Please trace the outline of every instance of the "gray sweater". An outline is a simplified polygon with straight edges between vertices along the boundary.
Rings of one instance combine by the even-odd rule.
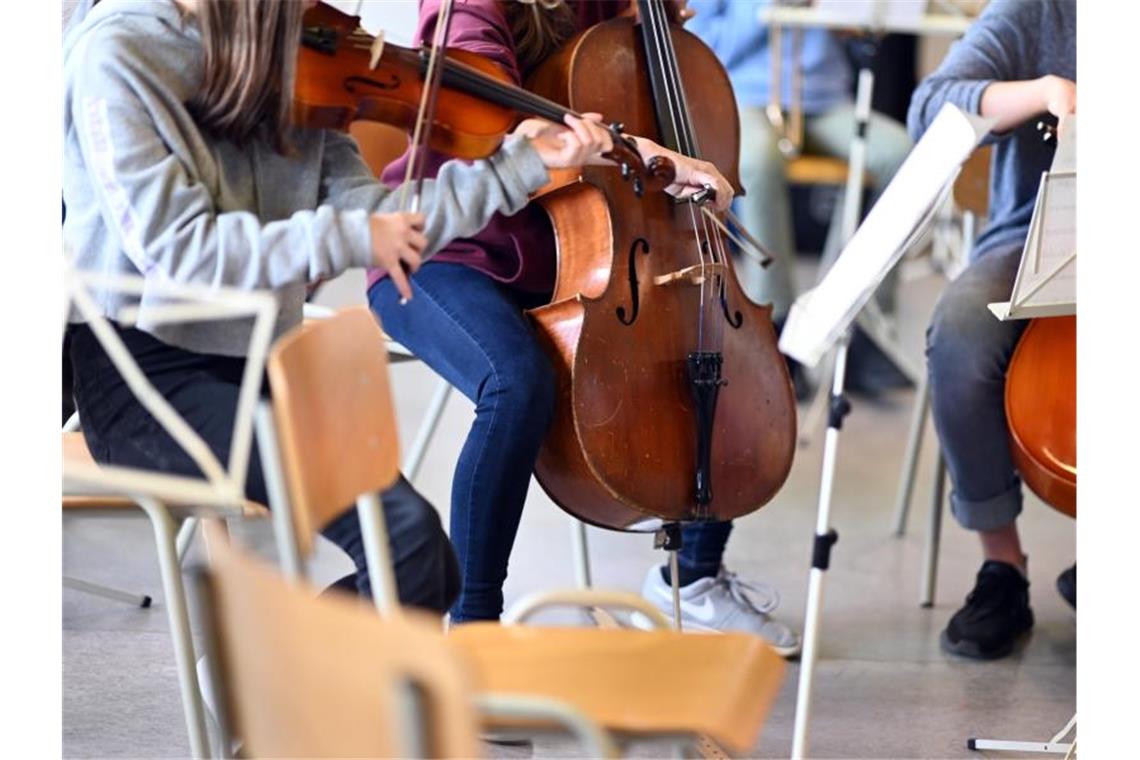
[[[1052,74],[1076,81],[1076,0],[992,0],[961,40],[955,44],[941,66],[917,88],[908,113],[908,131],[916,141],[929,126],[944,103],[950,102],[971,113],[978,114],[982,93],[992,82],[1029,80]],[[1006,133],[987,137],[994,146],[990,180],[989,223],[972,250],[975,258],[997,248],[1024,244],[1042,173],[1051,166],[1056,141],[1044,142],[1033,119]]]
[[[300,323],[306,283],[372,264],[368,213],[397,211],[398,195],[375,180],[349,136],[326,130],[295,130],[295,156],[280,156],[264,141],[239,147],[200,131],[185,105],[196,93],[202,76],[201,36],[192,21],[184,20],[172,0],[103,0],[69,30],[64,42],[64,199],[67,210],[64,234],[82,270],[143,275],[149,283],[168,281],[275,291],[280,306],[276,334]],[[423,201],[430,254],[453,238],[472,235],[484,227],[495,212],[515,213],[526,205],[529,194],[547,182],[548,172],[527,140],[509,139],[496,156],[472,163],[448,162],[434,181],[425,182]],[[147,324],[147,307],[164,301],[153,292],[142,295],[139,326],[167,343],[196,352],[237,356],[244,355],[251,325],[247,320],[179,325]],[[94,293],[104,313],[112,317],[128,299],[113,292]]]

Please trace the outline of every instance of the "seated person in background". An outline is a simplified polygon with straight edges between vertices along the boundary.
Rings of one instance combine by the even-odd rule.
[[[609,134],[595,122],[570,119],[572,130],[529,122],[487,161],[447,163],[424,189],[424,214],[397,213],[398,196],[374,178],[350,137],[330,130],[296,128],[290,123],[291,85],[306,4],[289,0],[181,0],[158,2],[103,1],[74,15],[64,45],[64,236],[76,253],[76,268],[144,277],[148,281],[272,290],[280,303],[275,336],[300,323],[306,286],[352,267],[378,267],[390,272],[404,295],[412,296],[403,267],[416,272],[423,257],[453,238],[481,230],[494,212],[516,213],[548,179],[547,168],[576,166],[609,148]],[[137,327],[114,326],[142,372],[223,463],[227,460],[250,330],[248,320],[166,325],[148,320],[148,305],[158,298],[144,293]],[[193,476],[200,474],[196,465],[136,399],[90,328],[73,314],[68,332],[75,396],[87,445],[97,462]],[[400,602],[443,613],[459,594],[456,558],[435,510],[403,478],[382,495]],[[348,507],[323,533],[352,557],[356,567],[355,588],[362,596],[371,594],[357,511]],[[257,452],[253,451],[246,482],[247,498],[267,504],[266,486]],[[100,290],[92,295],[110,318],[127,302],[121,294]]]
[[[989,224],[974,246],[968,268],[944,290],[927,333],[927,353],[933,418],[953,485],[951,508],[960,525],[979,534],[985,560],[964,606],[954,614],[941,636],[942,647],[949,652],[977,658],[996,658],[1010,653],[1019,637],[1032,629],[1033,615],[1028,603],[1027,558],[1023,553],[1015,520],[1022,509],[1021,483],[1011,456],[1004,407],[1005,376],[1014,348],[1027,322],[1000,322],[987,310],[987,303],[1008,299],[1030,224],[1041,175],[1052,163],[1055,141],[1045,142],[1035,127],[1036,117],[1046,113],[1061,117],[1076,111],[1076,9],[1074,0],[993,0],[933,75],[914,92],[907,125],[916,139],[926,130],[945,103],[997,120],[987,141],[993,144]],[[1075,608],[1075,565],[1058,578],[1058,589]]]
[[[714,50],[727,69],[737,98],[741,124],[740,175],[746,194],[737,200],[740,216],[747,228],[777,259],[765,270],[748,257],[738,263],[741,284],[754,301],[773,304],[773,318],[779,328],[797,294],[794,267],[795,246],[789,188],[785,176],[787,158],[778,147],[780,137],[765,114],[772,90],[769,28],[758,19],[768,0],[689,0],[695,16],[686,26]],[[824,29],[804,29],[801,53],[804,153],[847,160],[854,131],[853,77],[850,63],[840,40]],[[873,203],[901,165],[912,145],[904,126],[885,116],[872,112],[867,135],[866,164]],[[848,382],[856,390],[873,391],[875,385],[897,385],[904,381],[897,371],[887,371],[881,366],[886,360],[865,350],[872,348],[857,336],[849,360]],[[782,88],[780,102],[786,107],[792,100],[792,66],[790,33],[783,34]],[[892,276],[878,292],[879,301],[886,312],[892,312],[897,280]],[[832,224],[824,254],[825,261],[840,248],[838,223]],[[838,222],[841,209],[837,208],[833,221]]]

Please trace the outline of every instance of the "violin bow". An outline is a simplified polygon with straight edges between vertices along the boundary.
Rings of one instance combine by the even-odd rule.
[[[441,87],[444,59],[446,55],[446,46],[450,25],[453,0],[442,0],[434,29],[432,46],[428,60],[424,81],[424,86],[409,149],[409,157],[402,186],[400,207],[413,213],[419,211],[422,201],[422,193],[427,157],[427,142],[434,116],[438,93]],[[413,178],[415,178],[414,189],[409,200],[409,192]]]

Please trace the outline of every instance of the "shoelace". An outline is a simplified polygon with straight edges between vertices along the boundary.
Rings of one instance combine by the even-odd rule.
[[[775,610],[781,601],[778,591],[770,584],[743,580],[735,573],[722,568],[717,581],[724,584],[731,598],[740,604],[750,608],[759,614],[765,615]]]

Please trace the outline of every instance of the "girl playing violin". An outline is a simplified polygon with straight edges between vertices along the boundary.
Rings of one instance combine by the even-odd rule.
[[[450,533],[459,558],[463,582],[460,598],[451,608],[451,621],[496,620],[501,615],[508,563],[536,459],[554,411],[555,375],[522,310],[548,302],[555,272],[555,246],[551,227],[542,210],[532,206],[510,218],[496,214],[485,228],[449,243],[411,278],[414,299],[401,307],[399,283],[378,269],[370,275],[369,302],[391,334],[475,403],[475,419],[459,457],[453,479]],[[517,83],[576,32],[630,10],[629,0],[566,3],[561,0],[457,0],[452,11],[447,46],[478,53],[496,62]],[[679,155],[643,138],[634,138],[644,158],[666,155],[676,164],[676,184],[668,190],[682,196],[709,184],[716,189],[718,206],[725,209],[733,197],[730,185],[711,164]],[[701,593],[721,592],[717,600],[732,599],[728,586],[736,577],[718,572],[727,529],[721,524],[710,542],[702,524],[686,528],[684,563],[692,565],[692,554],[711,542],[715,557],[712,570],[699,586]],[[774,624],[749,601],[736,601],[732,610],[721,610],[721,618],[765,635]],[[440,5],[439,0],[421,2],[417,41],[432,40]],[[403,176],[407,157],[386,168],[383,178],[391,183]],[[770,638],[777,646],[797,637],[783,628]],[[429,161],[430,170],[443,165],[444,157],[436,154]],[[663,577],[655,566],[650,576]]]
[[[64,198],[67,210],[64,232],[80,269],[139,275],[154,283],[166,281],[273,290],[279,302],[278,334],[300,323],[306,286],[355,266],[392,273],[389,287],[411,296],[402,268],[415,273],[423,259],[452,239],[476,234],[498,213],[515,214],[548,179],[547,169],[577,166],[608,148],[608,136],[596,122],[568,119],[568,128],[526,124],[486,161],[441,164],[435,181],[424,185],[423,214],[396,213],[396,195],[373,178],[350,137],[334,132],[290,125],[293,79],[305,3],[288,0],[105,0],[74,16],[65,40]],[[137,327],[115,328],[149,380],[224,462],[227,456],[250,325],[236,321],[173,325],[148,322],[146,293]],[[137,401],[88,327],[73,314],[69,328],[75,395],[87,444],[98,462],[194,475],[198,468]],[[454,556],[434,509],[403,480],[383,495],[401,601],[443,612],[456,597],[458,582]],[[324,533],[351,556],[356,566],[355,588],[363,595],[370,591],[356,511],[348,508]],[[248,498],[268,503],[258,455],[252,454],[246,485]],[[105,314],[113,317],[124,304],[118,293],[95,292]]]

